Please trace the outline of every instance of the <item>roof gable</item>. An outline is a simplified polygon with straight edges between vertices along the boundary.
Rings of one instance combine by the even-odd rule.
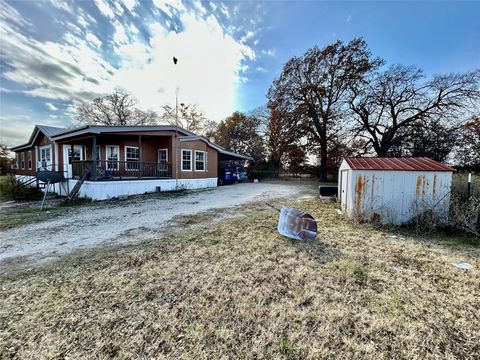
[[[426,157],[393,157],[389,158],[385,157],[364,157],[362,158],[346,158],[345,160],[350,168],[353,170],[372,170],[395,171],[447,171],[452,172],[456,170],[446,165]]]
[[[27,148],[33,147],[34,144],[40,132],[46,136],[50,139],[54,136],[62,133],[68,130],[64,128],[63,128],[41,125],[35,125],[34,129],[31,135],[28,143],[14,147],[11,148],[12,151],[18,151]]]

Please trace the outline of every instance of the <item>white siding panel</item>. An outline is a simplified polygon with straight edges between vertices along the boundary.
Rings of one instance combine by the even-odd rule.
[[[346,170],[348,179],[347,193],[345,196],[347,213],[350,217],[359,216],[369,220],[379,218],[383,223],[394,224],[406,223],[425,210],[432,210],[443,216],[447,216],[449,207],[452,172],[397,171],[351,170]]]

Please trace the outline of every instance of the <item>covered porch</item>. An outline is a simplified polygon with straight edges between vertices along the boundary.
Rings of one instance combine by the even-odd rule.
[[[98,134],[71,139],[59,145],[61,161],[64,173],[71,179],[78,179],[88,170],[88,180],[95,181],[134,180],[143,179],[172,179],[172,164],[170,160],[172,153],[172,136],[159,135],[129,134],[122,133],[120,134]]]

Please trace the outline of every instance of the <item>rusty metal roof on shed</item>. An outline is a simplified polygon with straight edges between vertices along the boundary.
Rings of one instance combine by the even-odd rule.
[[[446,165],[426,157],[392,157],[388,158],[382,157],[363,157],[361,158],[346,158],[345,160],[352,170],[372,170],[395,171],[455,171],[454,169]]]

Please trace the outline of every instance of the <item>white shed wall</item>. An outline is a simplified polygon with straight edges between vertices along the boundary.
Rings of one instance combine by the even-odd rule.
[[[432,209],[441,216],[447,217],[449,208],[452,172],[411,171],[389,171],[367,170],[352,170],[348,171],[348,181],[345,198],[341,200],[343,208],[350,217],[359,217],[365,219],[372,219],[378,216],[381,223],[399,225],[407,222],[417,215],[426,210]],[[345,199],[347,203],[343,206]]]

